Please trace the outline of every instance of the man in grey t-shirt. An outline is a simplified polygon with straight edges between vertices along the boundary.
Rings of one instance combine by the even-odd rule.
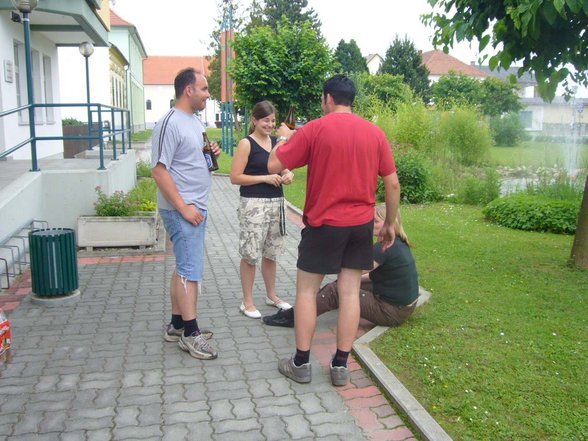
[[[213,334],[209,331],[199,330],[196,318],[197,297],[203,273],[204,245],[208,197],[211,185],[211,177],[203,152],[204,143],[202,134],[206,129],[193,112],[205,109],[206,101],[210,96],[206,78],[190,67],[179,72],[174,81],[176,104],[157,124],[152,134],[152,175],[158,186],[158,208],[173,246],[177,266],[172,276],[170,291],[172,310],[172,318],[164,333],[164,340],[172,342],[177,341],[181,349],[198,359],[212,359],[217,357],[217,353],[207,341]],[[214,142],[211,149],[217,157],[220,153],[219,146]]]

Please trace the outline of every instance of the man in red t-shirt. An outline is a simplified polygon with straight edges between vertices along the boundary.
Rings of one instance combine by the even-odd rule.
[[[300,383],[311,382],[310,348],[316,324],[316,296],[325,274],[338,274],[339,306],[337,329],[337,351],[331,363],[331,380],[334,386],[344,386],[348,380],[347,359],[357,332],[360,315],[359,293],[362,270],[369,270],[373,267],[372,244],[373,220],[378,176],[382,177],[385,189],[386,219],[379,235],[383,250],[392,245],[395,235],[393,225],[397,215],[400,187],[391,150],[383,131],[373,124],[353,114],[351,109],[356,91],[353,82],[343,75],[336,75],[324,83],[322,101],[323,117],[310,122],[297,131],[291,131],[283,123],[277,132],[280,141],[286,141],[271,153],[268,163],[269,173],[276,173],[286,168],[291,170],[307,165],[307,188],[303,220],[306,227],[302,230],[299,248],[295,314],[296,356],[278,361],[278,369],[282,374]]]

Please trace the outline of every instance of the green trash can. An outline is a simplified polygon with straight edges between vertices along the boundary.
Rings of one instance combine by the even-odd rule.
[[[54,228],[52,229],[39,229],[29,232],[29,249],[31,260],[32,291],[39,297],[47,297],[66,296],[79,288],[77,261],[77,250],[75,240],[75,233],[73,229],[65,228]]]

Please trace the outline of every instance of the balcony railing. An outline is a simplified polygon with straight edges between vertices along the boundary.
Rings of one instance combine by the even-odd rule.
[[[31,171],[39,171],[37,157],[37,141],[87,140],[90,148],[94,145],[99,145],[99,155],[100,161],[99,170],[105,170],[104,159],[105,141],[112,140],[112,159],[117,160],[117,139],[121,140],[121,151],[124,155],[127,149],[131,148],[130,110],[97,103],[87,103],[49,104],[43,103],[23,106],[0,113],[0,119],[23,111],[34,112],[36,108],[75,108],[80,107],[87,108],[91,119],[88,123],[88,136],[37,136],[29,124],[29,137],[0,153],[0,159],[7,157],[28,144],[31,148]],[[94,128],[92,122],[97,122],[97,128]]]

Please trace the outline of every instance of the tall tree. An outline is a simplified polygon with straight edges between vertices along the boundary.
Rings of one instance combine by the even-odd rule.
[[[438,10],[423,16],[423,22],[434,26],[434,44],[443,46],[445,51],[457,41],[478,39],[480,52],[490,43],[496,53],[489,61],[490,67],[508,69],[513,62],[523,62],[518,75],[531,71],[535,74],[541,96],[549,100],[553,99],[558,85],[562,82],[567,91],[571,93],[570,79],[584,86],[588,86],[588,46],[586,42],[586,30],[588,26],[588,2],[576,0],[556,0],[552,1],[530,0],[515,2],[511,0],[482,1],[474,0],[428,0],[429,4]],[[588,180],[587,176],[571,257],[576,264],[588,268]]]
[[[458,106],[466,106],[479,107],[482,96],[482,89],[481,82],[475,78],[453,72],[446,75],[441,76],[438,81],[431,86],[431,90],[434,103],[440,110],[448,110]]]
[[[489,116],[498,116],[506,113],[519,112],[522,108],[520,98],[516,92],[518,86],[506,82],[496,77],[488,77],[481,83],[481,97],[480,106],[483,113]]]
[[[306,21],[300,25],[293,25],[284,17],[275,32],[268,26],[254,28],[247,34],[237,36],[235,43],[236,57],[233,72],[239,102],[249,109],[255,103],[264,99],[272,101],[278,110],[280,119],[285,117],[288,107],[293,103],[296,107],[298,116],[308,118],[317,117],[320,113],[320,100],[323,82],[332,71],[334,63],[330,49],[324,39],[318,38],[310,23]]]
[[[379,73],[385,73],[395,75],[402,75],[406,83],[412,88],[416,95],[422,98],[423,100],[428,101],[430,94],[429,78],[428,80],[429,73],[428,69],[424,66],[421,54],[415,47],[412,41],[405,37],[402,41],[397,35],[387,51],[384,60],[380,68]]]
[[[496,116],[511,112],[518,112],[522,108],[519,97],[515,91],[517,87],[495,77],[487,77],[483,82],[476,79],[462,74],[453,72],[443,76],[431,86],[431,91],[434,102],[439,109],[446,110],[450,109],[456,106],[466,105],[478,108],[484,115],[491,116]]]
[[[263,0],[263,10],[264,24],[270,26],[275,32],[284,15],[290,24],[300,24],[304,22],[309,21],[317,36],[321,37],[321,23],[316,13],[313,8],[308,8],[308,0]]]
[[[348,44],[342,39],[341,39],[334,54],[336,61],[340,64],[341,72],[348,74],[353,73],[359,73],[368,71],[367,63],[360,50],[355,40],[351,39]]]
[[[586,30],[588,26],[588,2],[579,0],[556,0],[552,1],[534,0],[517,1],[507,0],[486,1],[470,0],[428,0],[429,4],[438,10],[422,17],[425,24],[434,26],[433,45],[442,46],[446,53],[454,42],[478,40],[480,52],[489,44],[493,47],[496,54],[490,57],[489,64],[492,70],[498,67],[507,70],[513,62],[522,62],[523,66],[519,68],[518,75],[531,71],[535,74],[541,96],[551,101],[555,95],[557,87],[561,82],[571,93],[569,79],[588,87],[588,46],[586,42]],[[567,65],[575,66],[572,72]]]

